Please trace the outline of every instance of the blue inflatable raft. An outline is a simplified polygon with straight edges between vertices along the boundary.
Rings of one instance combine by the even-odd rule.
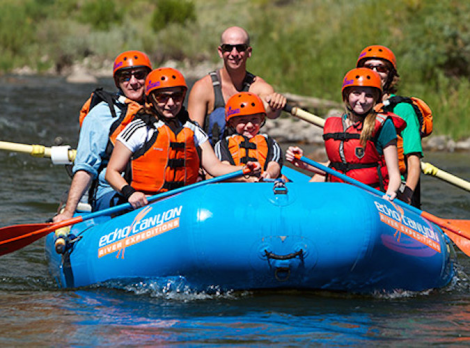
[[[198,291],[219,290],[289,289],[318,289],[364,293],[403,290],[419,291],[447,286],[454,274],[452,245],[440,228],[412,212],[352,185],[336,183],[309,183],[305,182],[279,183],[226,183],[212,184],[189,190],[114,218],[102,217],[76,224],[70,231],[74,241],[64,254],[57,254],[54,247],[56,237],[54,233],[47,236],[46,251],[51,272],[61,287],[72,288],[118,280],[121,284],[139,281],[157,281],[178,276],[190,289]]]

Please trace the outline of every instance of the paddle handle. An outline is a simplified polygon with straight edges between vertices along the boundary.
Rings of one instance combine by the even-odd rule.
[[[440,169],[429,163],[425,162],[421,162],[421,168],[423,173],[427,175],[432,175],[457,187],[461,188],[465,190],[470,191],[470,182],[464,180],[451,174]]]
[[[325,121],[323,118],[319,117],[297,107],[294,107],[290,105],[286,104],[284,108],[285,111],[298,118],[313,124],[322,128],[324,127]]]
[[[69,146],[60,146],[46,147],[42,145],[31,145],[15,143],[0,141],[0,150],[30,154],[31,156],[41,158],[51,158],[54,165],[55,164],[70,164],[74,161],[76,154],[76,150],[71,149]]]

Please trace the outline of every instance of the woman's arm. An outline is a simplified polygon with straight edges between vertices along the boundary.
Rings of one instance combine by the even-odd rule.
[[[121,173],[124,172],[127,165],[131,158],[132,153],[124,144],[117,140],[109,162],[106,170],[106,174],[105,178],[112,187],[118,192],[125,196],[134,209],[149,204],[144,193],[135,191],[123,177]]]
[[[389,185],[387,191],[385,195],[387,199],[392,200],[396,197],[397,190],[400,186],[401,182],[401,178],[399,170],[398,161],[397,145],[390,145],[383,149],[387,169],[388,171],[390,182],[389,180]]]

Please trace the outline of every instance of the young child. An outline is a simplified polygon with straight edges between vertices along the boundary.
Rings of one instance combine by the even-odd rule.
[[[382,86],[380,77],[375,71],[364,68],[357,68],[350,71],[345,75],[342,88],[342,96],[346,111],[342,117],[331,117],[326,120],[323,137],[329,161],[329,166],[337,171],[386,193],[383,197],[390,200],[394,199],[401,182],[398,166],[397,141],[397,133],[407,125],[401,118],[390,113],[384,114],[379,114],[374,111],[374,107],[382,98]],[[324,175],[325,174],[307,165],[299,164],[295,158],[295,154],[303,154],[302,150],[297,147],[290,147],[286,154],[287,160],[301,167]],[[341,180],[333,176],[328,176],[327,181],[341,182]]]
[[[274,139],[265,134],[260,134],[259,132],[265,121],[266,113],[263,103],[257,95],[249,92],[240,92],[231,97],[226,104],[225,111],[226,122],[229,128],[235,134],[225,137],[216,144],[215,149],[216,156],[223,162],[235,165],[246,164],[248,161],[259,162],[261,166],[262,170],[261,178],[268,179],[277,179],[281,174],[281,170],[283,162],[282,150]]]

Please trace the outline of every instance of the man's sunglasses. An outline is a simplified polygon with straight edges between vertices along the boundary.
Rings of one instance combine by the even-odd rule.
[[[137,70],[137,71],[130,72],[132,71],[123,71],[119,76],[119,81],[122,82],[127,82],[131,80],[132,76],[133,76],[138,80],[144,80],[148,74],[146,70]]]
[[[239,52],[243,52],[247,50],[249,46],[250,45],[244,44],[238,44],[234,45],[228,44],[221,44],[220,46],[222,51],[225,52],[231,52],[233,49],[234,48]]]
[[[182,92],[176,92],[172,93],[154,93],[153,95],[155,100],[159,103],[165,104],[168,102],[170,98],[176,103],[178,103],[182,101],[184,97],[184,93]]]
[[[375,70],[380,73],[387,73],[389,71],[387,67],[382,65],[374,65],[366,64],[368,65],[364,65],[364,67],[373,70]]]

